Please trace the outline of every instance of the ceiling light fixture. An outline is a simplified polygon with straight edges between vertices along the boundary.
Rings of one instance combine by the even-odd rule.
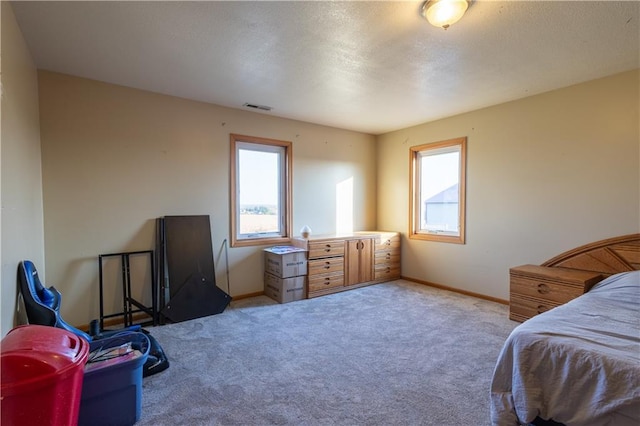
[[[469,1],[465,0],[427,0],[422,7],[422,14],[432,25],[446,29],[453,24],[460,20],[466,11],[469,5]]]

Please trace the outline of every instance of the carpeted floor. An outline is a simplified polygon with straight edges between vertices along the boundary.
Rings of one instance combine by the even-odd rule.
[[[162,345],[171,362],[170,369],[143,380],[142,415],[138,425],[470,425],[489,425],[489,387],[495,361],[505,339],[517,324],[509,320],[507,306],[400,280],[313,299],[280,305],[264,296],[234,302],[223,314],[148,329]]]

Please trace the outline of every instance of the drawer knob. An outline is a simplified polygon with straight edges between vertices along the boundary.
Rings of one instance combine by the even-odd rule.
[[[386,254],[386,259],[390,259],[391,258],[391,254],[389,253]]]
[[[325,251],[326,252],[330,252],[331,250],[331,248],[325,248],[324,252]]]
[[[546,294],[550,292],[550,288],[545,284],[541,283],[536,287],[538,287],[537,291],[541,294]]]
[[[548,307],[547,307],[544,305],[538,305],[537,309],[537,313],[540,314],[545,312],[548,311]]]

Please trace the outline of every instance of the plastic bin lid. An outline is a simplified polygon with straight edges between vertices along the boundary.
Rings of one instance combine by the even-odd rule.
[[[0,372],[2,379],[1,390],[3,396],[31,391],[67,377],[84,368],[89,353],[89,343],[81,337],[60,328],[36,325],[24,325],[12,329],[2,340],[0,347]]]

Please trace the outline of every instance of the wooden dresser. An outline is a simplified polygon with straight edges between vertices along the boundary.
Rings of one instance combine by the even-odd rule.
[[[363,286],[392,280],[400,278],[400,235],[396,232],[359,232],[348,234],[311,236],[307,239],[299,238],[292,239],[292,245],[306,249],[308,253],[308,269],[307,292],[308,298],[320,296]]]
[[[510,269],[510,319],[522,322],[536,315],[561,305],[585,293],[594,285],[604,278],[600,273],[573,269],[532,265],[524,265]]]

